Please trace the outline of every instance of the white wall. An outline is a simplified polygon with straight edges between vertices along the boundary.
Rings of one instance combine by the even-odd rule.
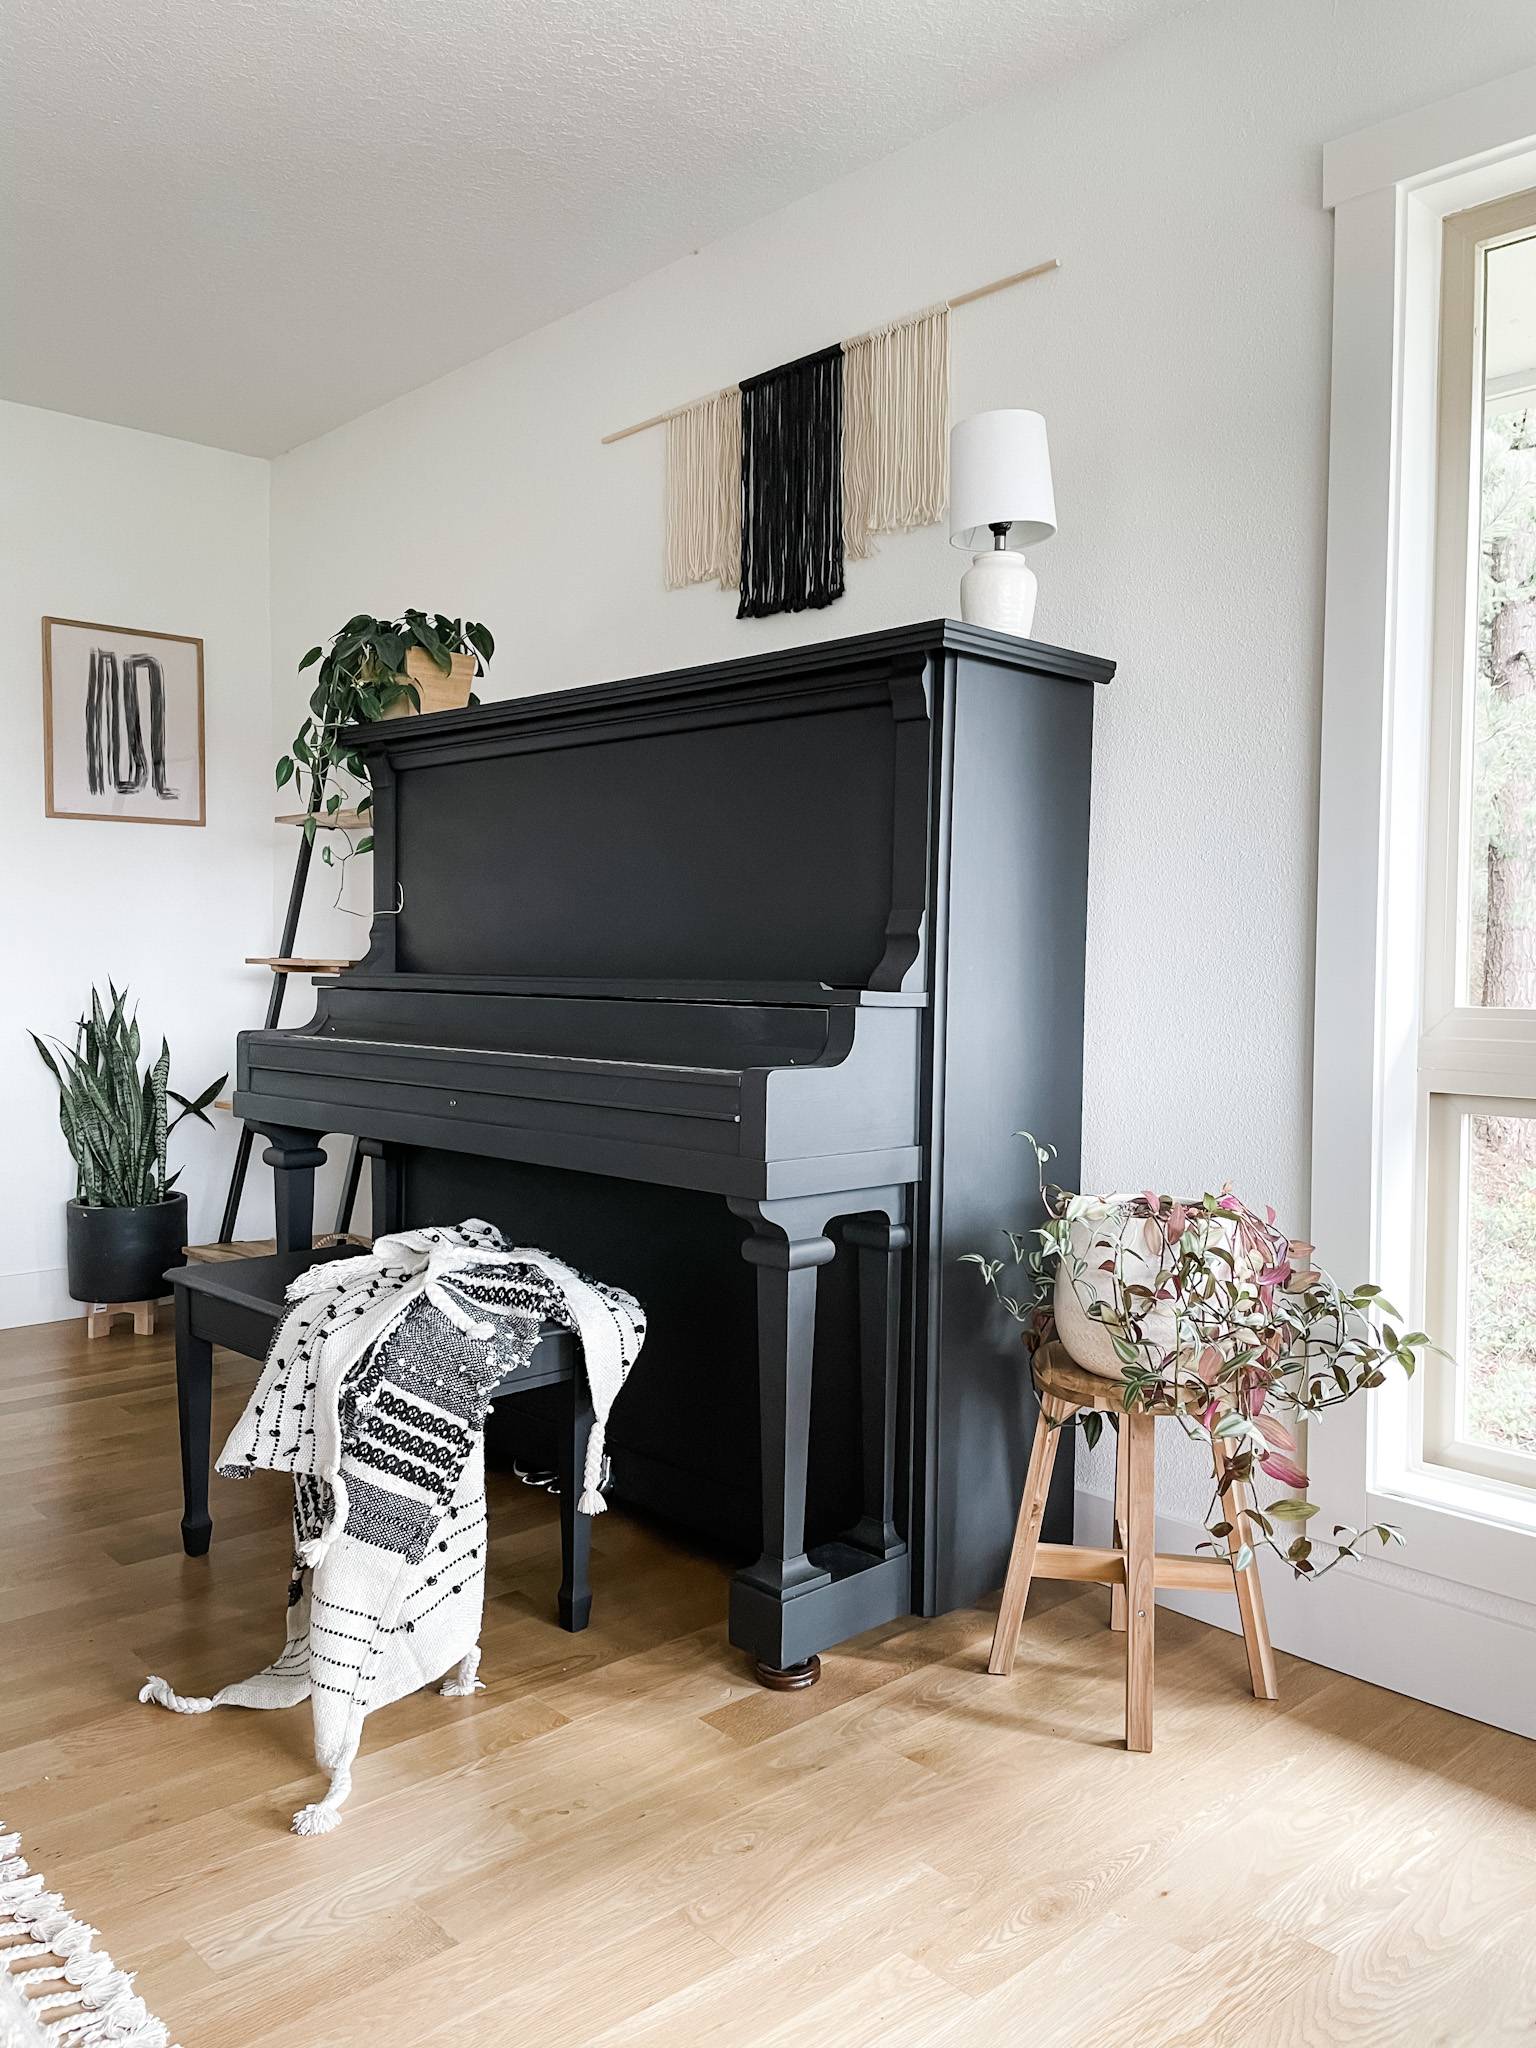
[[[357,608],[424,604],[487,619],[502,645],[486,694],[517,695],[954,611],[961,561],[938,528],[884,541],[876,561],[849,565],[847,597],[826,612],[738,623],[732,596],[704,588],[669,594],[660,583],[662,434],[601,448],[604,430],[1051,253],[1061,273],[957,312],[952,337],[954,416],[997,403],[1037,405],[1049,418],[1062,532],[1039,553],[1039,635],[1118,657],[1120,676],[1102,700],[1096,753],[1085,1170],[1096,1182],[1199,1186],[1226,1178],[1304,1224],[1332,226],[1319,201],[1320,149],[1325,138],[1536,57],[1536,12],[1521,0],[1292,0],[1285,7],[1213,4],[1162,25],[1061,85],[999,104],[637,285],[278,459],[273,476],[273,637],[280,734],[286,738],[302,702],[296,657]],[[1171,913],[1168,867],[1194,884]]]
[[[272,803],[265,774],[271,721],[267,520],[269,467],[266,462],[9,403],[0,407],[0,691],[8,743],[0,752],[0,846],[4,876],[4,971],[0,973],[0,1121],[6,1139],[0,1185],[0,1327],[78,1314],[64,1286],[64,1202],[74,1191],[73,1169],[57,1125],[55,1086],[24,1035],[27,1027],[68,1037],[93,981],[132,988],[145,1035],[170,1038],[173,1084],[192,1094],[232,1064],[235,1031],[259,1018],[266,983],[241,960],[269,944]],[[205,641],[207,821],[201,830],[44,817],[40,619],[45,613],[197,635]],[[173,1140],[195,1239],[215,1235],[234,1134],[223,1117],[217,1135],[191,1123]],[[250,1228],[265,1211],[267,1169],[256,1165]]]
[[[953,415],[1003,403],[1037,406],[1049,419],[1062,531],[1039,555],[1039,635],[1119,658],[1119,676],[1101,702],[1095,764],[1084,1150],[1088,1183],[1201,1189],[1229,1179],[1301,1234],[1306,1222],[1332,223],[1319,202],[1323,141],[1536,59],[1536,11],[1520,0],[1290,0],[1279,8],[1235,1],[1192,9],[1061,84],[996,105],[666,271],[279,459],[273,478],[273,640],[279,724],[285,738],[300,703],[293,662],[355,609],[419,604],[485,618],[501,641],[488,695],[538,691],[954,611],[960,562],[938,529],[883,542],[878,560],[849,566],[847,598],[825,613],[738,624],[732,597],[704,589],[669,595],[660,583],[662,435],[600,447],[604,431],[1050,254],[1061,274],[958,312],[952,329]],[[1416,1690],[1391,1648],[1409,1612],[1439,1633],[1444,1703],[1507,1719],[1491,1695],[1534,1667],[1536,1609],[1511,1601],[1465,1605],[1422,1556],[1408,1572],[1374,1564],[1329,1614],[1330,1589],[1279,1604],[1280,1642]],[[1187,1537],[1206,1511],[1203,1475],[1174,1458],[1161,1497],[1170,1532]],[[1446,1691],[1483,1622],[1495,1631],[1499,1683]],[[1111,1486],[1103,1453],[1079,1468],[1087,1524]],[[357,943],[361,923],[332,915],[311,924],[309,944]]]

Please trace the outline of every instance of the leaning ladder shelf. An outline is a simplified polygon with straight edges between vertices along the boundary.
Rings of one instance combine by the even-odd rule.
[[[313,832],[303,830],[277,952],[269,956],[247,956],[247,964],[268,967],[271,981],[263,1028],[273,1030],[279,1022],[289,977],[298,974],[334,973],[356,964],[347,960],[296,957],[294,948],[313,852]],[[188,1257],[199,1262],[257,1255],[276,1249],[269,1241],[242,1241],[235,1238],[239,1209],[252,1151],[252,1132],[242,1124],[216,1244],[186,1248]],[[355,1138],[349,1148],[334,1232],[320,1243],[362,1242],[352,1237],[350,1225],[360,1179],[361,1154]],[[354,830],[368,823],[364,815],[353,809],[340,809],[328,814],[313,805],[305,812],[279,814],[275,822],[303,827],[313,818],[315,830]]]

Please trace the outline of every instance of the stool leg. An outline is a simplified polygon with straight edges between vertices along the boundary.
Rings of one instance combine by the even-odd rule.
[[[1075,1405],[1059,1397],[1046,1396],[1041,1404],[988,1666],[993,1675],[1008,1675],[1013,1668],[1060,1432],[1051,1422],[1063,1422],[1075,1412]]]
[[[1278,1700],[1277,1672],[1268,1630],[1256,1554],[1245,1569],[1233,1574],[1254,1697],[1267,1700]],[[1224,1510],[1224,1518],[1234,1525],[1228,1543],[1232,1553],[1251,1541],[1247,1517],[1249,1503],[1247,1485],[1231,1478],[1224,1448],[1218,1442],[1214,1448],[1216,1482]]]
[[[1116,1420],[1116,1459],[1112,1547],[1124,1551],[1126,1540],[1128,1457],[1129,1434],[1123,1413]],[[1126,1631],[1126,1589],[1123,1581],[1111,1584],[1110,1601],[1110,1628],[1118,1633]]]
[[[175,1289],[177,1391],[184,1501],[181,1531],[184,1550],[188,1556],[203,1556],[209,1549],[212,1527],[208,1504],[211,1422],[212,1344],[192,1332],[189,1295],[183,1287]]]
[[[1120,1419],[1126,1447],[1125,1561],[1127,1642],[1126,1678],[1126,1747],[1133,1752],[1148,1752],[1152,1749],[1155,1588],[1155,1417],[1137,1408]]]
[[[588,1625],[591,1606],[589,1574],[591,1518],[577,1511],[577,1502],[581,1492],[588,1437],[594,1416],[584,1367],[578,1361],[569,1391],[569,1399],[559,1430],[559,1464],[562,1577],[557,1604],[560,1627],[578,1633]]]

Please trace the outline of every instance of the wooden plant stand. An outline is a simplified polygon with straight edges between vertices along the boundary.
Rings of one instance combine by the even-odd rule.
[[[1269,1701],[1278,1697],[1274,1656],[1267,1629],[1256,1557],[1240,1573],[1224,1558],[1155,1552],[1155,1424],[1178,1411],[1173,1403],[1125,1412],[1121,1385],[1077,1368],[1059,1342],[1049,1342],[1035,1355],[1034,1374],[1041,1405],[988,1668],[992,1674],[1007,1676],[1012,1670],[1032,1578],[1108,1583],[1111,1588],[1110,1628],[1126,1633],[1126,1748],[1137,1753],[1152,1749],[1155,1591],[1161,1586],[1195,1590],[1233,1590],[1237,1597],[1254,1696]],[[1113,1549],[1045,1543],[1038,1539],[1062,1424],[1084,1407],[1114,1413],[1118,1432]],[[1249,1540],[1247,1486],[1229,1477],[1225,1448],[1216,1444],[1216,1480],[1233,1533],[1228,1539],[1234,1557]],[[1182,1393],[1179,1405],[1192,1410],[1201,1397]]]
[[[115,1318],[122,1316],[132,1316],[134,1336],[154,1336],[156,1328],[156,1302],[152,1301],[97,1303],[87,1311],[87,1341],[108,1335]]]
[[[307,811],[278,815],[276,823],[313,828],[302,832],[277,952],[269,956],[246,956],[246,964],[266,967],[272,976],[263,1027],[272,1031],[279,1023],[288,980],[295,976],[337,973],[357,964],[349,960],[301,957],[294,953],[301,910],[310,870],[314,830],[354,830],[366,823],[366,815],[350,809],[325,814],[314,802]],[[253,1143],[251,1127],[241,1124],[217,1242],[208,1246],[186,1247],[188,1259],[197,1262],[224,1261],[276,1253],[275,1241],[238,1241],[234,1236]],[[361,1157],[355,1138],[349,1148],[334,1234],[337,1241],[349,1241],[350,1223],[360,1181]],[[220,1101],[214,1107],[229,1110],[233,1104]]]

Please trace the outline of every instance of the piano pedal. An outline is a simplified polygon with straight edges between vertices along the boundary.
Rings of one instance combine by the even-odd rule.
[[[559,1496],[559,1476],[557,1470],[523,1466],[514,1461],[512,1468],[515,1477],[526,1486],[540,1489]]]

